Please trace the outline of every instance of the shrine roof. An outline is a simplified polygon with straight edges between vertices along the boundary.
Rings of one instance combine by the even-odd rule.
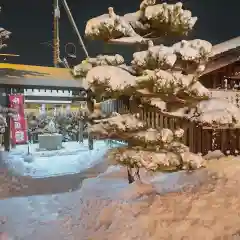
[[[206,67],[205,71],[200,75],[202,76],[215,71],[226,66],[234,63],[238,61],[240,61],[240,37],[236,37],[227,41],[217,44],[213,46],[212,53],[206,66]]]
[[[0,87],[4,87],[33,88],[61,89],[81,89],[82,85],[81,80],[75,79],[71,73],[70,69],[63,68],[47,67],[30,65],[12,64],[4,63],[0,63]]]
[[[216,70],[220,69],[227,66],[228,65],[235,63],[235,62],[240,61],[240,54],[236,53],[233,53],[228,55],[222,56],[223,57],[217,59],[211,60],[207,63],[205,71],[200,75],[202,76],[215,71]]]
[[[215,57],[222,54],[226,53],[232,50],[240,49],[240,36],[233,38],[229,40],[222,42],[213,46],[211,57]]]

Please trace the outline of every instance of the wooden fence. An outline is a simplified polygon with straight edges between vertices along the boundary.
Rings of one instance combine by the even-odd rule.
[[[100,103],[100,107],[102,112],[105,113],[109,114],[113,112],[118,112],[122,114],[128,112],[129,112],[129,111],[126,105],[124,105],[123,101],[119,100],[111,99],[104,101]]]
[[[168,128],[172,130],[176,129],[177,127],[181,127],[184,131],[183,143],[188,146],[192,152],[197,153],[201,153],[204,155],[208,153],[208,151],[221,150],[224,154],[238,155],[240,152],[240,128],[211,128],[200,126],[193,122],[188,121],[181,118],[161,113],[158,108],[146,108],[142,107],[144,108],[139,108],[140,119],[147,123],[148,127],[155,128],[157,127],[162,128]],[[124,105],[122,101],[118,101],[116,102],[112,102],[112,105],[108,103],[101,107],[107,112],[111,112],[115,111],[122,114],[130,112],[129,106]],[[78,134],[75,135],[73,140],[77,140]],[[33,136],[34,140],[37,141],[37,136]]]
[[[180,127],[184,129],[183,143],[188,146],[192,152],[206,154],[210,151],[219,150],[226,154],[238,155],[240,152],[240,128],[209,128],[197,125],[196,123],[185,120],[165,114],[161,113],[158,108],[139,108],[140,118],[147,123],[148,127],[157,128],[155,127],[164,128],[168,128],[172,130],[176,129],[176,127]],[[104,112],[108,113],[113,112],[118,112],[121,114],[128,113],[131,111],[131,107],[125,105],[122,101],[109,100],[102,103],[101,108]],[[240,107],[240,94],[235,91],[231,91],[213,90],[213,96],[216,97],[222,96],[222,92],[225,92],[225,98],[236,105],[236,106]],[[37,141],[37,136],[32,136],[33,141]],[[78,134],[75,135],[73,140],[77,140]]]
[[[184,131],[183,143],[188,146],[192,152],[197,153],[201,153],[204,155],[210,151],[219,150],[226,154],[237,155],[240,153],[240,128],[216,128],[204,127],[192,122],[168,115],[154,110],[150,111],[143,108],[140,113],[140,118],[147,123],[148,127],[157,128],[155,127],[164,128],[168,128],[172,130],[176,129],[177,127],[181,127]]]

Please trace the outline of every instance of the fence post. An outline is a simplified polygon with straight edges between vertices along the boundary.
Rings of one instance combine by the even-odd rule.
[[[88,136],[88,146],[89,150],[93,150],[93,138],[92,134],[89,133]]]
[[[164,117],[162,113],[160,113],[160,114],[159,118],[160,116],[160,121],[159,125],[161,129],[165,127],[164,124]]]
[[[190,122],[189,129],[189,145],[190,151],[194,152],[195,154],[194,142],[195,138],[194,140],[194,130],[195,124],[192,122]]]
[[[155,117],[155,125],[158,129],[159,125],[159,114],[160,113],[156,112]]]
[[[83,137],[84,125],[84,121],[83,120],[79,120],[78,125],[78,139],[79,143],[83,143],[84,138]]]

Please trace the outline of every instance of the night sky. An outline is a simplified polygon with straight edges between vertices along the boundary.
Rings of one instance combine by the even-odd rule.
[[[0,15],[0,25],[13,33],[8,43],[8,48],[3,52],[20,54],[20,57],[13,58],[9,58],[8,62],[38,65],[52,66],[52,47],[42,43],[52,41],[52,27],[53,17],[52,0],[1,0],[2,12]],[[192,38],[196,37],[208,40],[213,43],[217,43],[240,35],[240,16],[239,12],[240,6],[240,0],[186,0],[185,7],[191,10],[199,18],[194,31],[191,35]],[[89,18],[105,13],[109,6],[113,6],[117,14],[122,14],[128,12],[132,12],[136,10],[141,0],[68,0],[69,5],[76,22],[82,35],[84,35],[84,30],[86,22]],[[67,17],[62,8],[60,23],[60,37],[62,48],[62,56],[64,56],[64,46],[70,42],[77,44],[77,38],[72,30]],[[130,51],[125,47],[108,46],[98,43],[85,41],[89,52],[92,56],[99,53],[119,52],[125,56],[130,56]],[[84,56],[83,52],[80,47],[77,47],[77,56],[80,61]],[[70,45],[69,51],[73,51]]]

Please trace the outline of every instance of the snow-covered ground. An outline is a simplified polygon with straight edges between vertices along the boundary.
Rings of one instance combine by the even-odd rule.
[[[113,142],[110,145],[108,141],[98,140],[94,141],[94,149],[89,151],[88,146],[88,141],[84,140],[82,144],[75,142],[69,142],[63,143],[63,149],[54,151],[37,151],[38,147],[38,144],[32,144],[30,147],[31,156],[28,155],[28,145],[22,145],[18,146],[10,151],[5,158],[7,159],[7,163],[9,168],[16,173],[22,175],[26,175],[34,177],[47,177],[57,175],[61,175],[77,173],[81,172],[94,165],[104,160],[104,156],[110,148],[117,147],[123,143]]]

